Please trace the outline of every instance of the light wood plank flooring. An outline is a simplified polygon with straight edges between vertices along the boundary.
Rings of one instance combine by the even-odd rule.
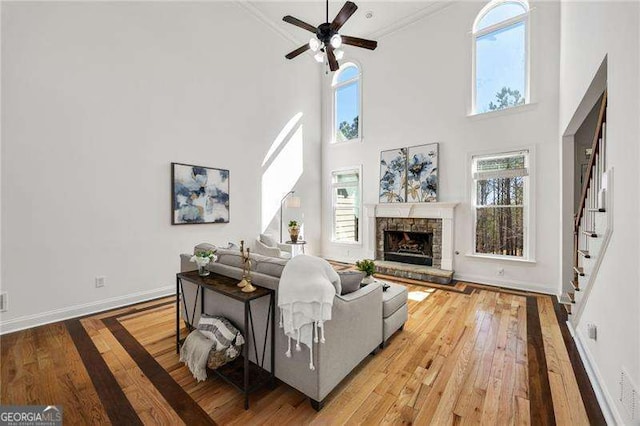
[[[323,411],[315,412],[302,394],[283,384],[252,393],[250,410],[244,410],[242,395],[215,377],[198,384],[175,354],[175,307],[171,297],[74,320],[44,326],[3,336],[0,340],[2,361],[0,404],[62,404],[65,424],[145,424],[149,425],[210,424],[519,424],[600,424],[604,422],[563,325],[562,312],[551,297],[459,282],[455,287],[406,283],[409,290],[409,319],[403,331],[397,333],[379,353],[366,359],[330,394]]]

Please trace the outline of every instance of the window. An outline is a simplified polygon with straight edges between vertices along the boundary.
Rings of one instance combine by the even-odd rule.
[[[472,192],[472,204],[474,212],[474,254],[486,255],[509,256],[525,259],[529,259],[528,240],[529,170],[529,151],[520,151],[511,153],[483,156],[474,156],[472,162],[473,187]]]
[[[359,67],[352,63],[345,63],[334,76],[332,84],[333,98],[333,132],[334,138],[333,142],[339,142],[352,141],[361,139],[361,119],[360,115],[361,107],[361,75]]]
[[[333,216],[333,241],[341,243],[357,243],[359,240],[360,196],[361,191],[360,184],[360,168],[343,169],[332,173],[332,194]]]
[[[529,7],[525,1],[513,0],[493,0],[478,15],[474,24],[473,33],[474,68],[473,73],[473,103],[474,113],[481,113],[505,109],[511,107],[528,103],[528,26]]]

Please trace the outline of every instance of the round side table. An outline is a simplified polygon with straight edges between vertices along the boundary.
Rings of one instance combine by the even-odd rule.
[[[305,246],[308,242],[301,240],[296,241],[298,242],[287,241],[284,243],[291,246],[292,248],[291,254],[293,258],[294,257],[300,253],[305,254]]]

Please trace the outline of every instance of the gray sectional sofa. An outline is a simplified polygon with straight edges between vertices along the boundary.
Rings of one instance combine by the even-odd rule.
[[[402,327],[407,319],[407,295],[405,286],[395,285],[384,293],[380,282],[375,282],[348,294],[335,296],[331,320],[325,323],[326,343],[314,343],[313,351],[315,370],[309,370],[308,348],[299,353],[294,350],[291,358],[286,358],[287,339],[280,328],[275,329],[275,374],[277,378],[308,396],[315,410],[321,409],[325,398],[361,361],[380,346],[396,331]],[[254,284],[275,290],[277,295],[279,280],[287,260],[252,254],[252,279]],[[237,325],[243,324],[243,311],[241,303],[212,292],[205,292],[205,313],[225,316]],[[242,273],[242,259],[239,250],[217,249],[218,261],[207,266],[210,271],[240,280]],[[268,297],[252,301],[252,308],[258,356],[262,357],[268,308]],[[184,296],[188,308],[194,305],[196,291],[195,285],[184,282]],[[181,259],[181,272],[197,269],[195,264],[189,261],[191,254],[182,254]],[[264,367],[270,369],[270,340],[267,339]],[[194,252],[211,249],[213,245],[201,244],[195,247]],[[249,351],[251,361],[256,362],[252,340],[248,339],[250,346]],[[197,325],[199,318],[199,309],[196,313],[193,325]],[[182,312],[184,320],[188,317]]]

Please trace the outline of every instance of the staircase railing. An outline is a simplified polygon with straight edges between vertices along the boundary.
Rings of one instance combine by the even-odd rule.
[[[573,260],[574,270],[574,277],[572,282],[573,290],[567,294],[571,301],[575,302],[574,291],[580,291],[579,276],[584,275],[584,271],[581,266],[581,258],[590,258],[589,245],[590,239],[596,237],[595,218],[596,213],[605,211],[601,195],[601,191],[603,187],[603,176],[606,169],[605,156],[607,91],[605,91],[602,97],[597,124],[591,150],[591,155],[583,181],[582,191],[574,223],[574,256]]]

